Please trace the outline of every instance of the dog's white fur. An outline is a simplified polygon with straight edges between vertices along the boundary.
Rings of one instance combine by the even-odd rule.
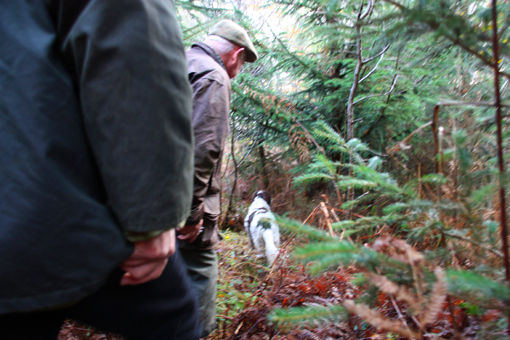
[[[269,265],[273,264],[278,254],[278,249],[280,242],[279,228],[275,221],[275,218],[268,203],[262,197],[256,196],[250,206],[244,221],[245,229],[250,241],[252,248],[255,248],[259,255],[264,256],[264,252]],[[266,226],[270,225],[270,228],[264,227],[263,222]],[[260,190],[257,195],[262,192]]]

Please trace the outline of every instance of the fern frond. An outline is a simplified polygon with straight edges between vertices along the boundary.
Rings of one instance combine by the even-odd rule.
[[[382,189],[386,191],[390,194],[401,194],[405,192],[398,184],[394,179],[394,178],[387,173],[381,173],[365,165],[359,165],[355,170],[356,177],[370,181],[376,183],[380,190]]]
[[[466,211],[465,206],[459,203],[452,200],[443,199],[437,206],[438,208],[444,211],[452,213],[458,212],[459,213],[465,213]]]
[[[370,169],[375,170],[376,170],[381,166],[382,162],[381,158],[377,156],[374,156],[368,160],[368,164],[367,165]]]
[[[470,297],[479,301],[487,301],[491,299],[496,299],[508,303],[510,296],[510,291],[509,287],[502,283],[497,282],[489,278],[470,271],[448,269],[446,273],[448,285],[448,291],[459,296],[463,296]]]
[[[325,255],[315,257],[313,262],[311,264],[307,269],[310,274],[315,276],[329,270],[337,270],[340,266],[345,265],[349,265],[355,263],[363,263],[367,261],[363,254],[357,253],[336,253],[332,254],[328,253],[323,254]]]
[[[305,260],[309,261],[329,255],[337,253],[358,254],[359,250],[351,243],[344,241],[340,242],[332,242],[310,243],[303,247],[297,248],[294,252],[294,257],[299,260]]]
[[[341,230],[349,235],[374,227],[378,225],[386,224],[389,220],[387,216],[380,217],[376,216],[372,216],[370,217],[366,217],[360,218],[354,221],[351,220],[332,223],[331,225],[334,230]]]
[[[345,230],[345,229],[354,227],[357,225],[356,221],[350,220],[343,220],[345,221],[336,222],[331,224],[332,228],[335,230]]]
[[[317,159],[329,172],[333,177],[337,172],[337,167],[335,163],[330,160],[322,154],[319,154],[315,157],[317,157]]]
[[[337,322],[345,318],[346,311],[344,307],[340,305],[332,305],[328,306],[320,306],[298,307],[288,309],[282,308],[275,308],[268,317],[271,322],[278,323],[310,323],[316,320],[322,320],[326,319]]]
[[[297,221],[279,216],[275,216],[277,224],[283,229],[301,234],[301,235],[305,235],[312,240],[321,241],[331,241],[335,239],[325,232],[306,224],[304,225]]]
[[[339,146],[343,146],[345,145],[345,141],[342,136],[335,131],[332,127],[324,122],[324,121],[321,120],[316,123],[316,127],[313,130],[314,135],[322,137],[327,140],[331,142],[331,144],[335,144]]]
[[[310,164],[307,166],[307,170],[311,172],[312,170],[321,171],[325,171],[326,167],[324,163],[319,159],[318,160],[319,155],[315,155],[314,158],[314,162]],[[334,162],[330,160],[328,160],[329,163],[335,167],[338,168],[346,166],[346,165],[340,162]]]
[[[411,204],[407,203],[398,202],[385,207],[384,209],[383,207],[383,213],[388,215],[396,212],[400,212],[409,209],[410,205]]]
[[[391,252],[391,256],[392,258],[412,266],[416,269],[418,269],[417,266],[425,261],[424,256],[417,250],[412,246],[407,243],[403,240],[394,237],[388,236],[384,236],[379,238],[374,242],[373,247],[376,250],[380,251],[385,252],[389,250],[396,250]]]
[[[349,151],[345,146],[336,144],[334,145],[330,145],[328,149],[331,151],[342,153],[348,153]]]
[[[422,327],[426,327],[428,325],[432,323],[436,320],[437,316],[442,309],[447,293],[445,273],[440,267],[436,267],[434,271],[436,278],[432,291],[430,295],[428,303],[424,311],[419,319]]]
[[[357,179],[355,178],[348,178],[338,181],[338,187],[343,189],[350,188],[356,188],[360,189],[365,188],[372,188],[377,186],[377,183],[369,181]]]
[[[324,182],[332,180],[331,176],[327,174],[323,173],[311,173],[309,174],[304,174],[294,178],[294,183],[298,185],[303,184],[309,184],[321,182]]]
[[[358,138],[354,138],[346,142],[346,145],[351,149],[354,151],[365,151],[369,150],[368,146],[360,140]]]
[[[404,263],[390,258],[371,249],[366,247],[358,247],[350,243],[344,241],[342,242],[315,243],[296,249],[293,254],[294,258],[306,263],[313,262],[311,266],[308,268],[311,273],[316,274],[325,269],[329,269],[343,265],[354,265],[359,266],[374,272],[376,268],[386,265],[396,268],[408,269]]]
[[[385,276],[369,272],[366,272],[365,275],[370,281],[372,283],[376,285],[379,289],[385,293],[393,295],[398,300],[406,303],[413,309],[415,313],[419,312],[421,308],[419,303],[407,287],[399,285],[391,281]]]
[[[429,200],[419,199],[417,200],[412,200],[409,202],[409,206],[414,210],[427,211],[435,206],[435,203]]]
[[[438,174],[428,174],[423,176],[422,176],[420,180],[422,183],[426,183],[433,184],[442,185],[446,184],[447,179],[442,175]]]
[[[347,210],[353,209],[358,203],[356,200],[351,200],[342,204],[341,207],[342,209]]]
[[[497,189],[496,183],[492,183],[490,184],[482,187],[476,190],[471,194],[469,198],[472,203],[472,204],[477,205],[486,202],[492,198],[495,194]]]
[[[386,216],[370,216],[366,217],[363,217],[356,220],[356,224],[359,226],[372,226],[381,225],[387,223],[388,219]]]
[[[349,310],[352,313],[357,315],[362,318],[376,328],[379,332],[383,331],[390,332],[395,332],[401,335],[410,339],[422,339],[421,334],[412,331],[401,326],[400,323],[389,319],[380,313],[372,309],[368,306],[364,304],[355,304],[353,300],[345,300],[344,303],[345,308]]]
[[[355,177],[361,179],[375,183],[379,190],[384,190],[385,193],[390,196],[393,195],[405,195],[410,196],[414,195],[414,191],[407,189],[401,188],[395,180],[390,174],[378,172],[368,166],[364,165],[359,165],[354,168]]]

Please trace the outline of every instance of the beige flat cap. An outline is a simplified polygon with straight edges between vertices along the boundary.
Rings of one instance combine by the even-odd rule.
[[[255,62],[258,58],[258,54],[246,31],[242,27],[230,20],[222,20],[211,30],[210,34],[219,36],[235,44],[245,48],[247,52],[246,62]]]

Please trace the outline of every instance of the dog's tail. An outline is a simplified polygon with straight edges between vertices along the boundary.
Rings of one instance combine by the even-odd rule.
[[[278,254],[278,248],[276,247],[273,232],[271,229],[264,229],[263,233],[263,237],[265,244],[266,257],[270,266],[273,264]]]

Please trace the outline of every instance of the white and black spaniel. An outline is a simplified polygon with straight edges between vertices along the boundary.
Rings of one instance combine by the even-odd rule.
[[[279,228],[275,221],[275,218],[270,208],[271,200],[270,194],[266,191],[261,190],[256,193],[244,221],[244,226],[250,242],[251,247],[256,249],[260,256],[265,256],[269,264],[272,265],[276,258],[278,253],[278,248],[280,241]]]

